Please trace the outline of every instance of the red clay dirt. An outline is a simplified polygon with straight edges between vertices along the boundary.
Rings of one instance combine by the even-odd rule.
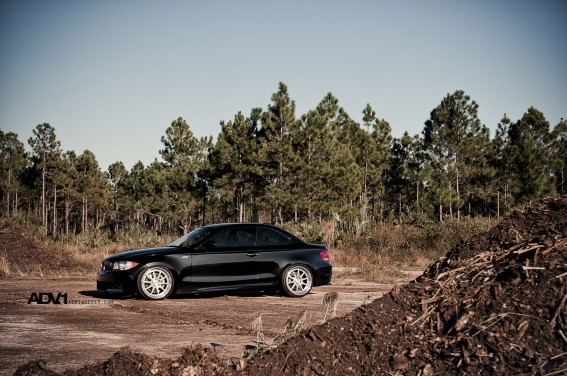
[[[241,358],[245,345],[254,343],[256,335],[251,326],[253,320],[262,315],[264,334],[268,339],[281,333],[286,321],[291,318],[296,319],[302,310],[307,309],[307,323],[314,323],[323,318],[322,298],[325,294],[332,291],[339,292],[337,315],[344,315],[361,305],[366,300],[372,300],[391,290],[391,285],[342,280],[334,285],[314,288],[311,294],[299,300],[276,295],[264,295],[258,294],[185,296],[154,302],[137,299],[101,296],[94,290],[96,282],[93,278],[71,277],[67,278],[22,278],[0,279],[0,375],[12,375],[19,365],[33,360],[44,359],[48,367],[58,372],[77,368],[106,359],[123,347],[129,346],[131,350],[166,358],[177,358],[186,347],[200,343],[209,347],[214,342],[222,359]],[[67,293],[68,304],[28,304],[30,295],[39,292]]]
[[[257,375],[279,374],[300,375],[432,375],[436,374],[549,375],[567,374],[567,196],[557,199],[547,199],[522,211],[516,211],[495,228],[460,245],[429,267],[424,274],[409,284],[394,287],[391,292],[347,314],[303,331],[296,336],[245,361],[231,361],[214,350],[197,346],[188,349],[175,359],[151,356],[124,348],[107,360],[65,373],[69,375],[168,374],[176,375],[225,374]],[[22,365],[15,374],[20,375],[34,374],[49,375],[53,373],[44,362],[35,361]],[[288,307],[288,301],[279,308]]]

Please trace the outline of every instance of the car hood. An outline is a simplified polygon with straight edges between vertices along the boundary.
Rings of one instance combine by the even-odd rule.
[[[151,248],[135,250],[123,252],[109,257],[104,260],[107,261],[114,261],[127,260],[135,258],[142,256],[167,252],[170,252],[177,247],[159,247],[157,248]]]

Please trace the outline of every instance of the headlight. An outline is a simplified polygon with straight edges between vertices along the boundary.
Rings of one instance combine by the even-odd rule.
[[[131,261],[118,261],[113,263],[112,268],[114,270],[128,270],[133,268],[138,265],[138,263]]]

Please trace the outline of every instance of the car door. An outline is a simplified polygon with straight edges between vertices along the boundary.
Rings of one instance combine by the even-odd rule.
[[[255,251],[256,227],[252,226],[245,226],[239,227],[231,226],[218,232],[209,238],[201,248],[192,255],[192,283],[196,288],[211,289],[232,286],[236,287],[252,284],[257,281],[258,270]]]

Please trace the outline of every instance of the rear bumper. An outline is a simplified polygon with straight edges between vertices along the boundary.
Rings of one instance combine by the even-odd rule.
[[[327,267],[322,267],[317,269],[316,282],[316,286],[328,285],[331,284],[332,276],[332,266],[325,266]]]

